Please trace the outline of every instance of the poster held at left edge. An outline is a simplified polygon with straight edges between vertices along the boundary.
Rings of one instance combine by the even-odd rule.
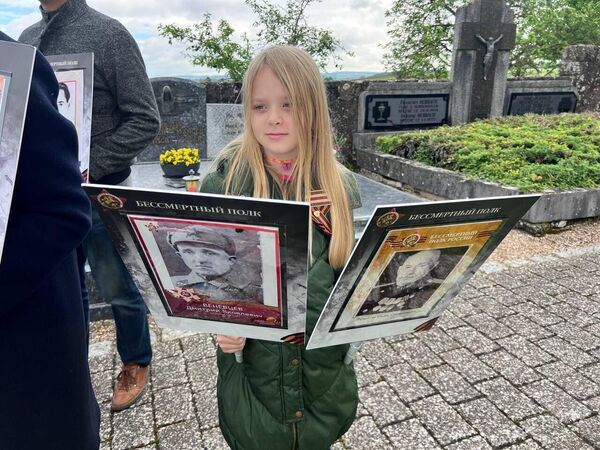
[[[84,188],[92,201],[158,325],[167,328],[223,334],[276,341],[303,340],[306,307],[308,218],[308,203],[191,193],[86,184]]]
[[[32,76],[35,54],[35,48],[27,45],[1,41],[0,46],[0,262],[2,253],[16,178],[22,137]]]

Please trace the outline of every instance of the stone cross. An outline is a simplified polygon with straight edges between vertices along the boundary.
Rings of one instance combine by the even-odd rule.
[[[452,62],[452,95],[451,116],[452,124],[466,123],[479,118],[496,117],[501,116],[503,112],[510,52],[515,47],[516,27],[512,10],[501,0],[474,0],[473,2],[458,9],[456,16]]]

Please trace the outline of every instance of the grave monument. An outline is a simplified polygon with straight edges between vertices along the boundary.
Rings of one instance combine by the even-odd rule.
[[[476,119],[502,116],[504,111],[507,77],[510,59],[510,51],[515,47],[516,29],[513,12],[502,0],[476,0],[471,3],[458,9],[455,24],[451,72],[452,76],[451,116],[453,125],[470,122]]]
[[[199,149],[200,157],[207,158],[206,143],[207,139],[206,132],[206,90],[203,84],[179,78],[165,78],[153,78],[151,82],[157,102],[161,120],[161,128],[157,138],[136,158],[141,162],[157,162],[160,154],[165,150],[186,147]]]

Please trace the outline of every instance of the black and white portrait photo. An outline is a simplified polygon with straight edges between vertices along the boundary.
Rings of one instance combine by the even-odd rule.
[[[85,183],[88,179],[90,156],[93,93],[94,81],[94,53],[81,53],[79,54],[47,55],[47,58],[53,69],[59,85],[57,100],[58,108],[62,115],[75,125],[79,141],[79,166]]]

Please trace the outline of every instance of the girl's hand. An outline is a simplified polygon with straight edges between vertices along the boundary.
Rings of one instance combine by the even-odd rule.
[[[246,338],[242,337],[231,336],[221,335],[217,335],[216,340],[218,345],[224,353],[234,353],[243,350],[245,344]]]

